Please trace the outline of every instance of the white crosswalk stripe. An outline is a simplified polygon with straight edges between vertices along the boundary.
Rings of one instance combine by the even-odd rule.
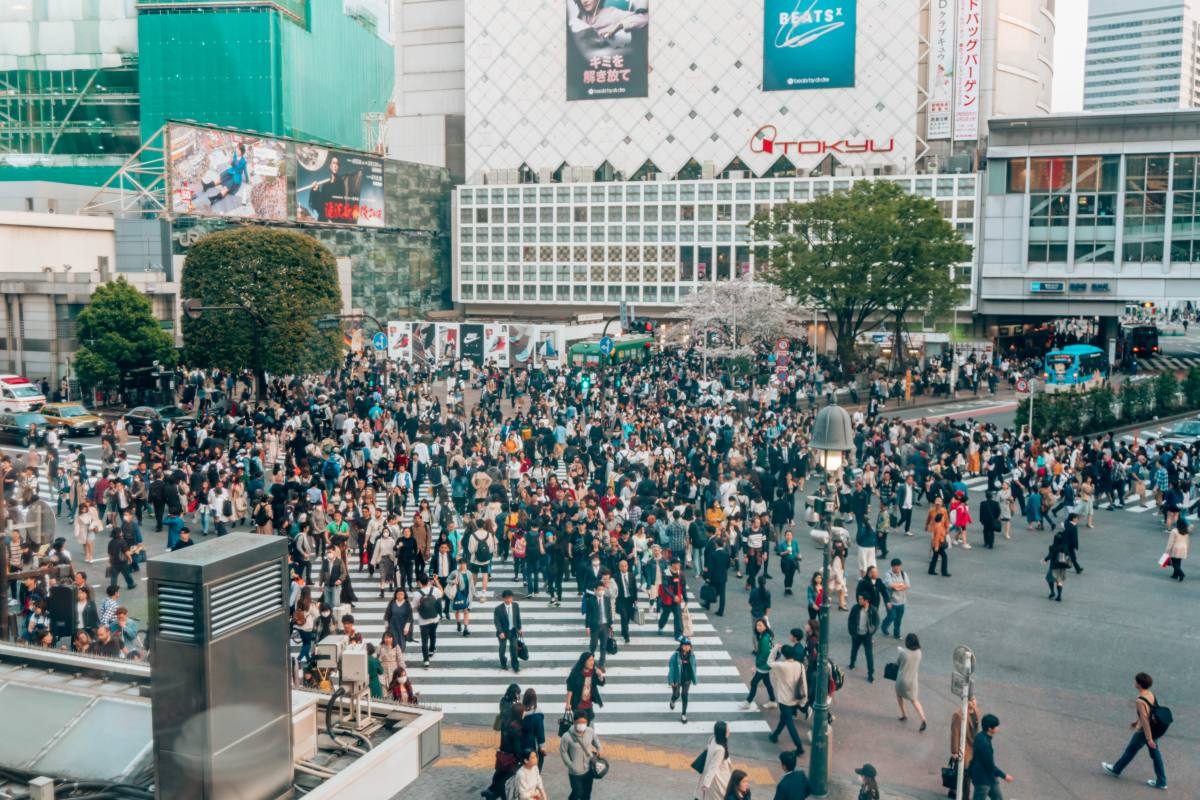
[[[1139,514],[1156,510],[1156,502],[1152,499],[1143,503],[1137,501],[1136,496],[1126,498],[1126,503],[1122,510],[1130,513]],[[987,486],[987,476],[977,476],[964,478],[964,482],[971,494],[972,499],[978,494],[983,492]],[[1107,507],[1097,502],[1095,509],[1098,512]]]
[[[488,598],[472,602],[471,637],[460,636],[452,620],[439,623],[438,648],[428,671],[422,666],[419,636],[406,649],[410,677],[423,702],[439,705],[453,721],[489,726],[498,709],[498,701],[511,682],[536,691],[551,730],[565,700],[565,681],[568,671],[588,645],[574,580],[565,586],[562,607],[550,607],[544,595],[523,599],[526,589],[513,575],[512,564],[496,564]],[[732,731],[765,733],[771,729],[759,710],[739,708],[749,689],[709,618],[697,602],[689,602],[700,681],[691,687],[687,724],[681,723],[679,706],[673,712],[668,705],[667,665],[674,648],[669,620],[664,634],[658,634],[656,617],[647,611],[644,625],[630,625],[631,644],[621,643],[617,626],[619,652],[607,658],[606,683],[600,691],[606,705],[597,711],[596,729],[600,734],[657,737],[697,737],[686,745],[702,744],[717,719],[727,720]],[[530,659],[523,662],[520,675],[499,669],[498,645],[490,615],[505,588],[517,592]],[[352,573],[352,582],[361,601],[353,606],[357,628],[368,642],[378,642],[386,626],[382,618],[389,598],[378,599],[377,583],[364,574]],[[319,597],[319,587],[313,587],[313,597]],[[766,701],[764,691],[756,699]],[[294,654],[300,646],[293,642]]]

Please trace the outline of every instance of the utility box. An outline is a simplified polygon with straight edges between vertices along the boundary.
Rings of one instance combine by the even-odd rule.
[[[155,658],[151,688],[157,797],[163,800],[275,800],[292,796],[293,779],[291,701],[289,677],[288,575],[286,539],[279,537],[235,533],[149,559],[150,646]]]

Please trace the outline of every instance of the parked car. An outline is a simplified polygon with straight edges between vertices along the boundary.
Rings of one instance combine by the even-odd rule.
[[[40,444],[44,443],[48,430],[55,428],[60,436],[64,436],[68,433],[66,428],[61,426],[55,426],[42,414],[35,412],[19,412],[17,413],[0,413],[0,437],[13,442],[22,447],[28,447],[31,443]]]
[[[1126,443],[1130,443],[1136,438],[1143,443],[1149,439],[1153,439],[1163,444],[1189,446],[1200,439],[1200,417],[1183,420],[1157,429],[1144,429],[1131,433],[1122,435],[1121,440]]]
[[[48,419],[52,424],[63,427],[67,430],[68,434],[76,436],[85,435],[98,436],[104,424],[103,418],[89,411],[81,404],[77,402],[63,402],[61,403],[48,403],[40,409],[40,413]]]
[[[185,410],[175,405],[164,406],[138,406],[128,411],[124,417],[127,432],[132,435],[139,435],[145,430],[156,420],[160,421],[164,426],[172,421],[176,426],[189,427],[195,423],[195,418]]]

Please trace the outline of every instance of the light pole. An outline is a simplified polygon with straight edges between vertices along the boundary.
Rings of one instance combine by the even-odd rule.
[[[826,798],[830,756],[828,723],[829,719],[828,686],[829,613],[829,578],[832,537],[845,535],[845,530],[833,529],[831,515],[826,504],[820,523],[824,528],[810,531],[811,540],[823,550],[823,598],[819,614],[819,649],[814,682],[815,692],[812,749],[809,774],[812,797]],[[844,453],[853,448],[853,434],[850,415],[838,405],[827,405],[818,412],[814,420],[812,434],[809,445],[819,463],[830,477],[834,493],[840,475]],[[837,495],[831,492],[830,500]]]
[[[958,760],[955,797],[961,797],[964,779],[965,761],[965,747],[968,724],[968,700],[973,693],[972,676],[975,669],[975,658],[973,653],[965,644],[955,648],[953,656],[952,693],[961,698],[961,719],[958,749],[960,756]]]

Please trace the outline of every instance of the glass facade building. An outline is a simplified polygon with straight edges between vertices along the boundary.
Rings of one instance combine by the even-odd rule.
[[[1200,105],[1200,87],[1197,83],[1196,30],[1200,22],[1189,0],[1091,0],[1089,7],[1084,93],[1084,110],[1102,111],[1132,106],[1189,107]]]
[[[492,185],[458,187],[454,199],[454,300],[474,310],[503,305],[530,306],[531,314],[572,313],[581,305],[614,309],[622,300],[652,307],[671,307],[704,283],[755,275],[757,250],[748,225],[755,214],[784,203],[809,201],[862,180],[889,180],[914,193],[934,199],[941,211],[973,245],[977,200],[977,175],[942,174],[880,177],[844,177]],[[970,263],[958,267],[958,281],[972,293],[964,307],[974,306],[974,281]]]

